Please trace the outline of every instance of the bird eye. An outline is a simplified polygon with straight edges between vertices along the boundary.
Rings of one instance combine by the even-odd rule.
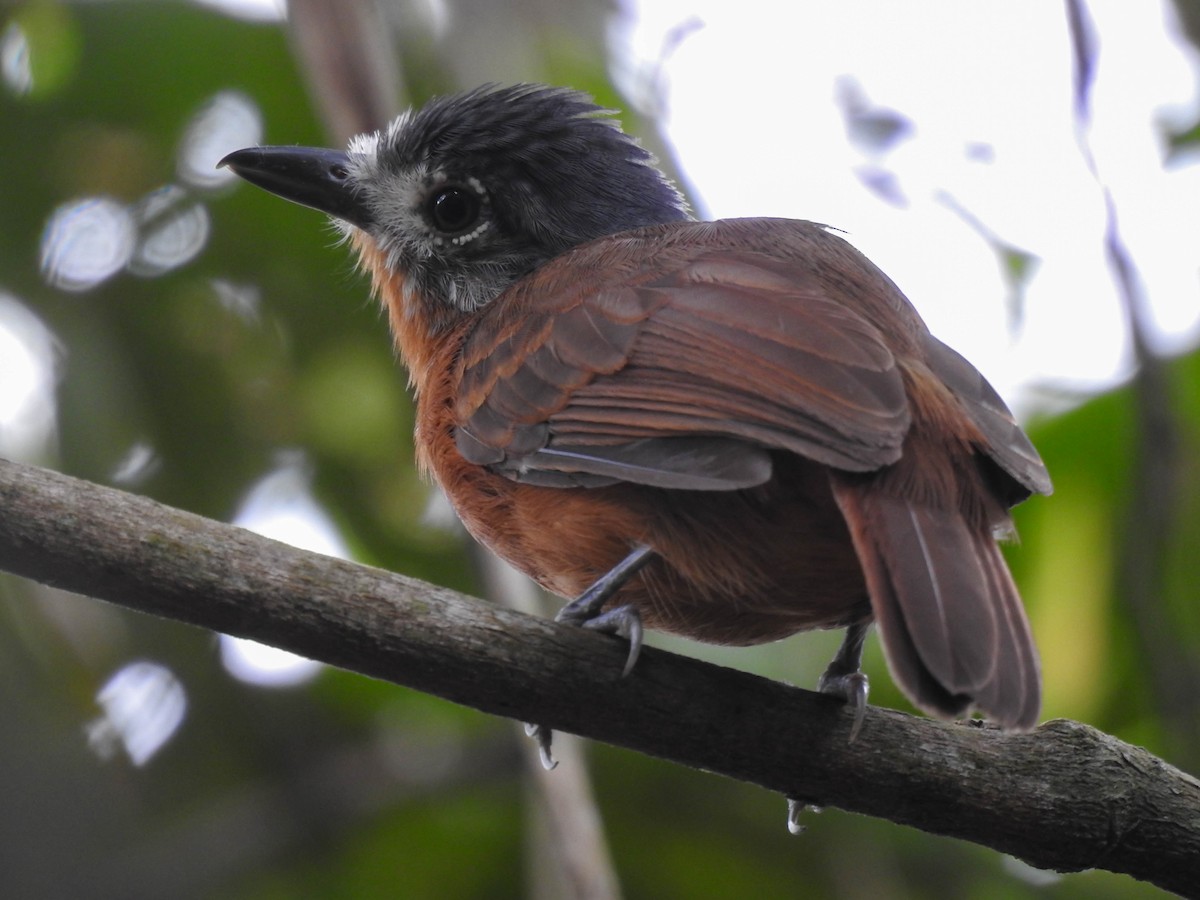
[[[475,191],[453,186],[444,186],[432,194],[427,207],[430,220],[439,231],[450,233],[462,232],[470,228],[478,221],[481,209],[481,198]]]

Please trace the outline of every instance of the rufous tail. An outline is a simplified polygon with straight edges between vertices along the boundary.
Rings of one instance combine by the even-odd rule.
[[[1037,723],[1040,710],[1040,664],[1023,606],[997,543],[986,526],[973,527],[960,512],[923,506],[862,483],[841,479],[834,484],[835,495],[848,524],[864,573],[884,651],[894,678],[915,705],[934,716],[953,717],[975,708],[1004,728],[1027,731]]]

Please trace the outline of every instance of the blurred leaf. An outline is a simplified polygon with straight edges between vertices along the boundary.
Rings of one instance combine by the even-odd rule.
[[[12,86],[32,100],[44,100],[64,89],[76,74],[81,52],[81,36],[75,21],[66,5],[50,0],[25,4],[9,21],[4,39],[6,47],[6,66],[18,67],[24,70],[26,81],[14,83],[11,75],[6,74]]]
[[[1168,165],[1178,162],[1186,161],[1194,157],[1200,142],[1200,121],[1198,121],[1189,128],[1178,130],[1169,129],[1165,131],[1168,149],[1165,161]]]

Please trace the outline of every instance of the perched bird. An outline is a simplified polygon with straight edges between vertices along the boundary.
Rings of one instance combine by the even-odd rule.
[[[557,87],[485,87],[432,101],[377,133],[356,137],[347,152],[291,147],[255,147],[230,154],[222,163],[259,187],[334,216],[371,277],[415,389],[417,456],[476,538],[550,591],[571,599],[559,619],[630,636],[632,665],[644,625],[716,644],[754,645],[818,627],[849,629],[820,686],[853,704],[860,724],[868,690],[859,663],[868,625],[876,621],[892,675],[914,705],[943,718],[977,709],[1008,729],[1034,726],[1040,709],[1039,660],[1021,602],[995,538],[1011,528],[1008,508],[1051,485],[1039,456],[997,393],[968,361],[934,337],[894,283],[829,227],[772,217],[694,222],[682,197],[645,150],[585,94]]]

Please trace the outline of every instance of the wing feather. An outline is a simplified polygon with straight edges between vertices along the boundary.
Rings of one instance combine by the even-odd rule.
[[[611,263],[607,241],[573,251],[561,265],[555,260],[495,306],[514,303],[522,316],[484,316],[464,345],[456,411],[459,449],[466,458],[526,481],[543,468],[557,480],[571,472],[649,484],[743,486],[750,475],[767,480],[763,450],[786,449],[840,468],[864,472],[897,460],[910,415],[897,363],[880,331],[833,292],[798,255],[793,263],[728,247],[735,230],[708,226],[703,231],[709,244],[683,252],[669,242],[635,272],[599,269],[599,262]],[[613,446],[639,444],[638,465],[614,459]],[[808,223],[789,223],[808,242],[825,233]],[[745,457],[740,466],[729,467],[739,454]],[[877,290],[891,287],[881,275]]]
[[[951,348],[927,333],[925,337],[924,348],[930,370],[952,391],[987,441],[984,452],[1016,482],[1008,489],[1007,505],[1012,506],[1034,493],[1048,494],[1053,490],[1048,472],[1037,451],[995,389],[971,363]]]

